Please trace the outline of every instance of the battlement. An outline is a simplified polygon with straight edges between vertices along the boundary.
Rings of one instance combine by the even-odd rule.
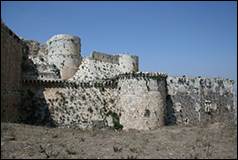
[[[23,82],[25,84],[32,85],[36,85],[50,87],[54,88],[67,87],[71,87],[75,88],[82,87],[86,88],[95,87],[95,88],[100,87],[105,87],[105,88],[109,87],[113,87],[117,86],[118,80],[121,79],[132,79],[136,78],[151,79],[166,78],[167,76],[166,74],[157,72],[152,73],[144,72],[139,72],[137,73],[128,73],[120,74],[112,78],[100,80],[91,81],[87,82],[79,82],[64,80],[55,79],[55,80],[34,79],[24,79]]]
[[[23,84],[27,85],[31,85],[36,87],[43,86],[41,87],[52,88],[80,88],[78,87],[85,88],[108,88],[115,87],[117,86],[117,82],[114,80],[99,81],[85,82],[75,82],[64,80],[47,80],[25,79],[24,81],[23,79]]]
[[[151,79],[156,78],[166,78],[168,75],[164,73],[158,72],[132,72],[128,73],[125,73],[117,75],[116,77],[120,79],[124,79],[137,78],[146,78],[144,79],[148,78],[146,79],[153,78]]]

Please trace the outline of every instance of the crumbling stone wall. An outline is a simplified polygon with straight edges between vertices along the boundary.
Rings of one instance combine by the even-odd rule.
[[[138,70],[138,58],[137,56],[125,55],[118,55],[112,56],[108,55],[98,52],[93,52],[92,57],[86,58],[83,59],[82,62],[74,76],[69,79],[69,80],[74,81],[87,81],[102,80],[114,78],[116,76],[120,74],[132,72],[137,72]]]
[[[60,79],[60,72],[59,68],[57,68],[55,64],[50,64],[48,58],[48,54],[47,45],[45,44],[40,44],[39,42],[31,40],[24,40],[25,43],[28,47],[28,52],[26,52],[23,56],[23,61],[22,66],[23,74],[22,72],[23,79],[40,79],[44,80],[46,79],[51,80],[56,79]]]
[[[18,120],[19,113],[18,110],[19,106],[21,102],[20,96],[21,90],[21,68],[22,56],[27,49],[25,45],[16,34],[11,31],[6,25],[1,22],[1,121],[7,121],[14,122]]]
[[[202,78],[198,77],[194,78],[182,77],[175,77],[169,76],[167,79],[167,87],[168,91],[167,102],[167,110],[168,108],[167,117],[167,123],[170,124],[192,124],[192,125],[200,123],[205,124],[203,123],[208,123],[216,121],[233,121],[234,117],[234,113],[233,88],[233,81],[227,79],[227,80],[216,78]]]
[[[85,81],[93,81],[97,80],[108,79],[112,78],[121,73],[117,64],[109,63],[101,61],[95,60],[93,60],[89,58],[84,58],[82,61],[81,65],[79,66],[78,70],[73,77],[68,80],[75,81],[80,81],[78,82]]]

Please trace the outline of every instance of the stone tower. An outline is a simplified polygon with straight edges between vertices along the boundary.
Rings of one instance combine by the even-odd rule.
[[[128,55],[120,55],[119,58],[119,66],[120,70],[122,73],[131,72],[138,72],[139,68],[138,67],[138,56]]]
[[[80,38],[78,37],[65,34],[60,34],[54,36],[47,41],[48,53],[48,57],[49,63],[55,64],[60,70],[60,73],[61,79],[65,80],[68,79],[73,76],[76,72],[77,71],[82,59],[80,53],[81,49]]]
[[[120,119],[120,124],[123,125],[123,129],[127,130],[130,129],[136,129],[143,130],[154,129],[158,127],[162,127],[164,124],[164,116],[166,105],[166,82],[165,84],[166,75],[160,75],[158,74],[153,76],[153,78],[143,73],[143,75],[138,75],[134,78],[131,74],[129,77],[119,79],[118,84],[118,88],[120,88],[118,99],[116,104],[116,108],[120,108],[122,112]]]

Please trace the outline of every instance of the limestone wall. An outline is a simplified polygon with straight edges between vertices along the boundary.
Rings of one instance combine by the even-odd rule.
[[[82,62],[74,76],[69,79],[69,80],[74,81],[86,81],[103,80],[112,78],[120,74],[132,72],[137,72],[138,70],[138,57],[129,55],[120,55],[112,56],[104,54],[97,52],[93,52],[92,57],[86,58],[83,59]]]
[[[50,80],[56,79],[60,79],[60,72],[59,68],[56,67],[56,65],[52,64],[49,63],[48,56],[47,45],[45,44],[40,44],[39,42],[31,40],[24,40],[24,41],[28,47],[28,52],[23,55],[23,59],[22,70],[23,71],[22,75],[23,79],[39,79],[46,80],[46,79]]]
[[[29,113],[30,117],[24,118],[29,120],[33,117],[39,121],[32,120],[32,122],[45,122],[46,119],[51,120],[52,124],[59,126],[66,126],[83,128],[104,127],[111,127],[117,129],[141,129],[145,130],[149,129],[153,129],[164,125],[164,114],[166,95],[165,76],[158,73],[139,73],[122,74],[106,81],[79,82],[65,81],[45,81],[37,80],[39,81],[29,80],[25,83],[26,87],[24,102],[30,104],[35,110],[36,114]],[[26,104],[23,108],[27,108]],[[51,115],[48,118],[47,115]]]
[[[154,73],[147,73],[149,74],[141,73],[143,74],[137,73],[139,74],[132,74],[124,75],[119,79],[118,84],[118,103],[116,104],[117,108],[120,108],[121,110],[120,124],[123,125],[123,129],[127,130],[128,129],[136,129],[143,130],[154,129],[160,127],[164,125],[164,115],[166,104],[166,89],[165,76]]]
[[[47,125],[52,126],[53,124],[53,122],[51,116],[49,112],[48,104],[46,102],[46,98],[43,93],[45,87],[41,85],[35,81],[33,82],[32,80],[32,83],[23,83],[23,87],[21,96],[22,102],[20,106],[20,115],[19,122],[22,122],[27,124],[40,125]]]
[[[21,66],[23,51],[24,53],[27,49],[25,45],[16,34],[11,31],[8,27],[1,22],[1,121],[8,121],[13,122],[17,121],[19,114],[18,109],[20,105],[21,101],[20,97],[21,85]]]
[[[116,87],[116,83],[112,83],[112,80],[104,83],[74,83],[67,81],[37,81],[29,80],[24,83],[24,94],[22,98],[24,102],[22,106],[22,120],[29,123],[34,124],[47,124],[54,125],[60,127],[70,126],[71,127],[78,127],[83,129],[96,127],[100,128],[105,127],[111,127],[119,129],[117,115],[118,111],[115,106],[117,94]]]
[[[81,65],[79,66],[78,70],[73,77],[68,80],[75,81],[90,81],[106,79],[112,78],[117,75],[121,73],[119,69],[119,68],[118,64],[115,64],[102,61],[95,60],[88,58],[84,58],[82,61]]]
[[[56,35],[51,38],[47,41],[48,59],[50,64],[55,64],[57,68],[59,68],[60,69],[61,79],[68,79],[72,77],[76,72],[81,62],[80,47],[80,39],[79,37],[62,34],[58,35]]]
[[[47,102],[49,105],[49,110],[51,114],[53,119],[57,126],[76,126],[81,128],[104,127],[112,125],[111,123],[107,121],[107,113],[116,109],[114,104],[115,98],[115,91],[107,88],[102,90],[98,88],[90,87],[88,88],[80,87],[76,89],[74,88],[59,88],[61,89],[53,88],[47,88],[44,93],[46,97]]]
[[[30,80],[26,81],[24,89],[28,89],[23,96],[27,97],[24,99],[25,105],[22,110],[28,106],[35,109],[35,114],[32,110],[29,114],[24,115],[32,115],[26,119],[33,119],[34,123],[44,122],[48,121],[47,124],[53,124],[57,126],[64,126],[84,128],[102,127],[109,127],[126,130],[131,129],[145,130],[152,129],[166,125],[174,124],[183,125],[190,125],[205,124],[220,121],[234,121],[234,105],[232,87],[233,82],[229,80],[218,79],[174,77],[159,73],[148,73],[138,72],[136,73],[130,73],[120,74],[108,80],[83,82],[77,81],[60,81],[58,80],[54,81]]]
[[[173,77],[169,76],[167,79],[167,87],[168,91],[167,102],[167,106],[168,112],[167,117],[167,124],[189,124],[208,123],[216,121],[232,121],[234,118],[234,101],[233,94],[233,81],[227,79],[213,78],[202,78],[198,77],[194,78],[182,77]]]
[[[131,72],[137,72],[139,71],[139,67],[138,63],[139,59],[137,56],[127,55],[120,55],[119,58],[119,64],[120,70],[122,73]]]
[[[108,63],[119,64],[119,55],[111,55],[99,52],[93,51],[91,58],[91,59],[104,62]]]

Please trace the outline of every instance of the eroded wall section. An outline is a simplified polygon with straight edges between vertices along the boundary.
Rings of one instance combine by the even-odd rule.
[[[173,77],[169,76],[167,79],[168,96],[167,97],[167,107],[168,111],[167,114],[167,124],[188,124],[209,123],[217,121],[234,121],[234,106],[233,81],[227,79],[213,78],[203,78]]]

